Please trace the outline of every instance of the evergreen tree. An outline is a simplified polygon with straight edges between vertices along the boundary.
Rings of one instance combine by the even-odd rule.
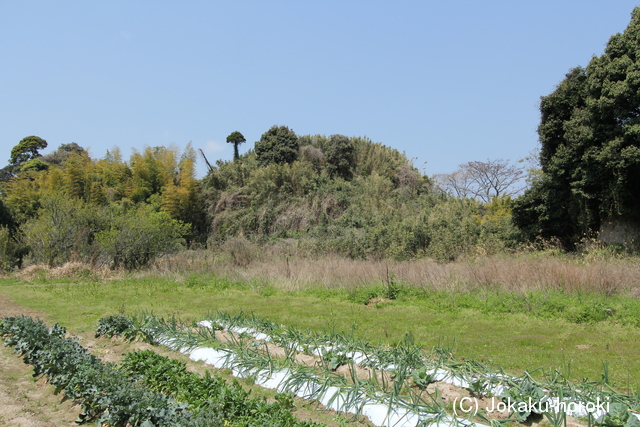
[[[330,138],[325,151],[326,169],[330,177],[340,177],[346,180],[351,180],[353,176],[353,169],[355,158],[355,149],[354,145],[350,139],[343,135],[332,135]]]
[[[239,153],[238,146],[246,141],[245,137],[239,131],[235,131],[233,132],[227,136],[226,141],[228,143],[232,143],[234,146],[234,161],[238,160],[239,156]]]
[[[12,148],[11,152],[10,163],[14,165],[20,164],[26,162],[39,156],[39,151],[47,147],[47,142],[42,138],[35,136],[29,136],[22,139],[17,145]]]
[[[255,150],[259,163],[264,166],[274,163],[278,164],[291,163],[298,158],[298,149],[299,147],[298,138],[294,131],[285,126],[273,126],[261,136],[260,140],[255,143]]]
[[[540,161],[544,175],[514,205],[514,221],[528,237],[557,237],[570,247],[582,234],[599,231],[606,222],[630,223],[635,229],[640,226],[640,7],[632,12],[632,20],[624,32],[611,37],[603,55],[593,58],[585,69],[579,67],[572,70],[551,94],[541,99],[541,122],[538,129],[541,144]]]

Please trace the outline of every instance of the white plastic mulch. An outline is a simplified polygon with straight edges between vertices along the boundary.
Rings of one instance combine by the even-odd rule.
[[[413,427],[426,424],[436,427],[453,426],[466,426],[489,427],[483,424],[471,422],[444,414],[438,415],[412,412],[396,403],[389,404],[379,399],[361,393],[356,399],[352,397],[348,399],[346,394],[336,387],[329,387],[320,395],[321,385],[316,381],[297,382],[297,388],[293,390],[291,385],[292,373],[289,369],[273,370],[256,368],[242,370],[235,361],[235,354],[230,350],[199,347],[192,350],[177,349],[195,361],[202,361],[219,369],[230,368],[234,376],[240,378],[253,377],[257,385],[282,392],[291,392],[301,398],[317,400],[328,409],[332,409],[341,412],[365,415],[374,425],[389,427]],[[452,372],[439,368],[426,372],[433,376],[435,381],[448,383],[461,388],[467,388],[471,385],[466,379],[455,376]],[[566,398],[564,408],[568,416],[585,417],[590,413],[596,418],[606,413],[601,410],[592,411],[584,402],[572,402]],[[241,327],[228,327],[227,330],[237,334],[247,334],[260,341],[271,341],[271,337],[264,333]],[[358,352],[349,352],[345,355],[359,365],[371,359],[366,355]],[[327,350],[340,350],[329,345],[312,349],[312,354],[321,357]],[[489,389],[493,395],[499,395],[505,390],[503,385],[495,385]],[[558,408],[558,399],[551,396],[549,406]],[[206,320],[197,324],[210,328],[213,322]],[[160,343],[176,349],[169,338]],[[302,352],[302,347],[297,343],[294,347]],[[385,366],[386,371],[394,366]],[[640,415],[634,415],[640,419]]]

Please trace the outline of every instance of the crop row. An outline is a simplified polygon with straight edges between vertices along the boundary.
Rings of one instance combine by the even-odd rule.
[[[414,344],[409,334],[402,343],[392,347],[376,347],[349,334],[326,334],[289,328],[252,316],[217,313],[198,325],[184,325],[174,319],[166,320],[150,315],[135,317],[123,334],[146,336],[218,367],[230,367],[237,376],[252,377],[257,383],[318,400],[330,408],[368,415],[375,406],[385,406],[378,425],[393,425],[390,420],[395,419],[397,425],[414,425],[418,423],[450,423],[469,424],[465,421],[445,415],[441,398],[423,393],[426,386],[433,382],[449,382],[468,391],[472,397],[496,396],[500,399],[518,403],[529,401],[529,405],[514,405],[519,409],[510,414],[513,420],[524,421],[534,412],[543,413],[553,425],[567,424],[565,415],[584,417],[587,422],[614,427],[638,425],[638,419],[629,409],[638,409],[638,396],[620,394],[607,385],[606,371],[601,381],[572,384],[557,371],[525,373],[522,377],[514,377],[474,361],[456,361],[449,350],[436,349],[429,355]],[[318,357],[316,369],[299,366],[297,356],[300,352]],[[572,403],[563,414],[539,410],[543,405],[558,406],[559,402]],[[267,343],[276,344],[285,350],[284,360],[271,357]],[[370,368],[370,377],[365,380],[354,375],[356,365]],[[606,401],[609,411],[589,411],[589,404]],[[334,371],[341,365],[349,366],[350,377],[335,375]],[[216,338],[215,330],[224,330],[228,340],[222,342]]]
[[[126,355],[121,366],[102,362],[79,344],[77,338],[67,338],[65,329],[58,324],[48,327],[41,321],[22,316],[0,319],[0,334],[3,338],[6,346],[15,346],[15,352],[21,354],[25,362],[33,366],[35,376],[45,375],[58,393],[62,391],[72,400],[80,403],[81,409],[77,423],[94,422],[115,427],[135,426],[146,427],[162,426],[207,427],[232,426],[236,427],[270,425],[298,427],[312,427],[318,424],[296,420],[291,413],[292,396],[281,394],[276,396],[276,402],[270,403],[263,398],[251,398],[236,382],[229,384],[219,377],[208,374],[201,376],[187,371],[184,363],[161,356],[150,351],[136,352]]]

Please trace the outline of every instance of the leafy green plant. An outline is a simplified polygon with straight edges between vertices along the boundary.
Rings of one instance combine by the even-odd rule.
[[[618,402],[613,402],[609,404],[609,411],[596,420],[596,424],[606,427],[636,427],[640,426],[640,420],[635,416],[630,414],[629,408],[626,404]]]
[[[208,372],[203,377],[188,371],[185,363],[159,355],[149,349],[126,354],[120,367],[129,377],[138,379],[153,390],[160,391],[186,404],[198,416],[205,414],[211,419],[221,420],[225,425],[236,426],[271,425],[279,425],[293,427],[303,427],[320,426],[316,423],[298,420],[290,413],[294,408],[293,399],[290,393],[276,394],[274,403],[269,403],[263,398],[251,397],[249,392],[243,390],[237,381],[230,384]]]
[[[96,338],[103,336],[110,338],[114,336],[119,336],[125,334],[126,331],[134,327],[134,325],[128,317],[123,315],[112,315],[99,319],[95,335]]]
[[[485,386],[486,380],[482,378],[476,378],[469,381],[469,385],[466,389],[472,396],[479,397],[483,397],[487,395],[487,392]]]
[[[507,388],[500,396],[503,401],[508,404],[513,404],[517,411],[513,414],[518,421],[523,422],[531,415],[532,408],[537,413],[537,408],[541,408],[540,404],[548,399],[548,397],[544,390],[531,380],[527,378],[518,382],[512,381],[511,387]]]
[[[338,369],[341,366],[347,363],[349,359],[347,357],[344,353],[334,350],[328,350],[323,352],[322,359],[325,365],[329,370],[334,371]]]
[[[104,364],[79,344],[76,338],[65,338],[66,330],[57,323],[48,329],[42,321],[36,321],[29,317],[22,316],[15,318],[4,318],[0,324],[0,334],[5,338],[5,345],[14,345],[16,352],[22,354],[25,362],[34,366],[34,376],[46,375],[58,392],[63,390],[68,397],[81,403],[81,412],[77,422],[82,423],[94,421],[101,425],[105,423],[114,427],[163,425],[168,426],[188,426],[191,418],[189,413],[185,411],[186,406],[177,404],[160,393],[151,392],[129,381],[111,364]]]
[[[436,381],[435,378],[435,371],[431,371],[424,365],[419,368],[412,370],[411,375],[415,384],[421,389],[425,389],[430,384]]]

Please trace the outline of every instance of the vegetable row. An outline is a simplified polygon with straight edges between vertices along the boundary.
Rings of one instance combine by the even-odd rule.
[[[135,426],[146,427],[162,426],[205,427],[232,426],[237,427],[269,425],[300,427],[320,426],[311,422],[297,420],[291,413],[293,407],[291,395],[277,394],[275,402],[269,403],[263,398],[252,397],[236,382],[229,384],[219,377],[208,373],[202,376],[187,371],[185,363],[158,355],[150,350],[126,354],[120,366],[102,361],[80,345],[77,338],[66,337],[66,329],[58,324],[48,327],[42,321],[20,316],[0,319],[0,334],[3,338],[6,346],[15,346],[15,352],[22,355],[24,362],[33,366],[34,376],[46,375],[49,382],[54,385],[56,393],[63,392],[67,397],[80,404],[81,411],[76,423],[92,422],[115,427]]]

